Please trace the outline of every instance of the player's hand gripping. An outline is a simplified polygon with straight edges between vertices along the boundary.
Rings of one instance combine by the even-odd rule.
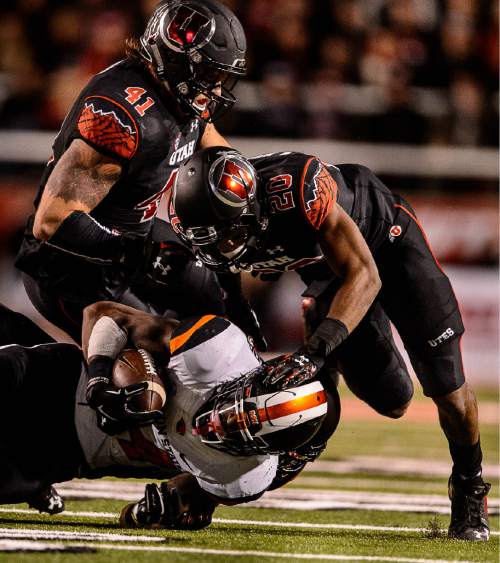
[[[318,368],[314,362],[308,357],[297,353],[282,355],[265,362],[264,367],[263,385],[268,385],[274,388],[278,385],[283,389],[293,386],[299,385],[314,378],[318,372]]]
[[[144,392],[147,388],[147,382],[132,384],[122,388],[118,388],[104,378],[94,378],[89,380],[86,393],[88,405],[97,411],[98,417],[98,425],[101,430],[110,435],[114,435],[134,427],[150,425],[163,419],[163,413],[157,410],[153,411],[136,411],[130,408],[130,400]]]
[[[158,485],[154,484],[147,484],[145,490],[145,496],[139,502],[127,505],[122,511],[120,517],[120,526],[126,528],[162,528],[182,530],[197,530],[207,527],[211,522],[216,503],[202,490],[193,476],[186,472]]]

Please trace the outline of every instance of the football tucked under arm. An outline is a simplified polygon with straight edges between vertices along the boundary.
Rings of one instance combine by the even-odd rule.
[[[135,411],[148,411],[161,410],[165,403],[166,399],[166,391],[162,380],[158,373],[154,360],[149,352],[143,349],[126,349],[121,352],[113,365],[112,382],[117,388],[124,388],[130,385],[140,383],[146,383],[147,387],[142,393],[132,398],[129,402],[130,408]]]
[[[87,400],[90,407],[97,411],[97,423],[100,429],[109,434],[113,435],[133,427],[149,425],[163,418],[162,408],[166,399],[165,388],[156,368],[153,358],[145,349],[123,349],[127,342],[127,333],[111,317],[103,316],[94,325],[89,339],[87,352],[89,359],[88,367],[89,377],[87,388]]]

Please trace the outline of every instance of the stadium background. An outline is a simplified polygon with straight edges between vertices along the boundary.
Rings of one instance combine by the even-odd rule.
[[[225,2],[241,17],[249,39],[249,76],[236,91],[240,102],[217,126],[239,149],[250,155],[277,150],[295,149],[317,154],[329,162],[358,162],[372,167],[392,189],[405,195],[415,207],[437,254],[455,285],[465,319],[464,357],[469,376],[483,383],[495,383],[498,368],[498,2],[487,0],[239,0]],[[157,1],[61,0],[4,0],[0,9],[0,289],[0,301],[33,315],[12,262],[52,140],[69,106],[90,76],[122,57],[124,38],[139,33]],[[301,339],[299,283],[291,273],[272,286],[247,277],[245,285],[260,316],[273,352],[295,348]]]

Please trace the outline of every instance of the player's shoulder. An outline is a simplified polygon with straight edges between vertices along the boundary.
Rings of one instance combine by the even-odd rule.
[[[286,151],[284,152],[278,152],[262,154],[249,158],[250,161],[260,175],[266,174],[274,174],[276,171],[292,173],[300,173],[310,158],[315,158],[310,155],[303,153],[291,151]]]
[[[172,334],[170,342],[170,355],[174,356],[188,351],[209,341],[218,335],[222,334],[230,328],[231,324],[226,318],[214,315],[203,315],[190,317],[183,319],[175,329]]]
[[[82,93],[80,101],[81,106],[76,125],[78,135],[94,147],[124,160],[131,160],[140,148],[155,147],[160,139],[164,139],[176,120],[167,108],[157,85],[142,64],[136,61],[126,59],[116,63],[94,76]]]

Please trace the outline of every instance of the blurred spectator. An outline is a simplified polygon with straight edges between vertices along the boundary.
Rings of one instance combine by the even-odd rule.
[[[437,140],[446,143],[497,145],[498,87],[498,2],[492,0],[328,0],[223,0],[241,17],[248,35],[248,80],[260,83],[248,86],[255,92],[223,122],[225,134],[313,136],[328,138],[406,142]],[[159,0],[11,0],[2,4],[0,36],[0,127],[19,128],[58,128],[65,109],[86,78],[123,57],[125,38],[138,32]],[[422,96],[422,88],[435,89]],[[448,118],[436,120],[444,111]],[[442,110],[439,99],[449,106]]]

